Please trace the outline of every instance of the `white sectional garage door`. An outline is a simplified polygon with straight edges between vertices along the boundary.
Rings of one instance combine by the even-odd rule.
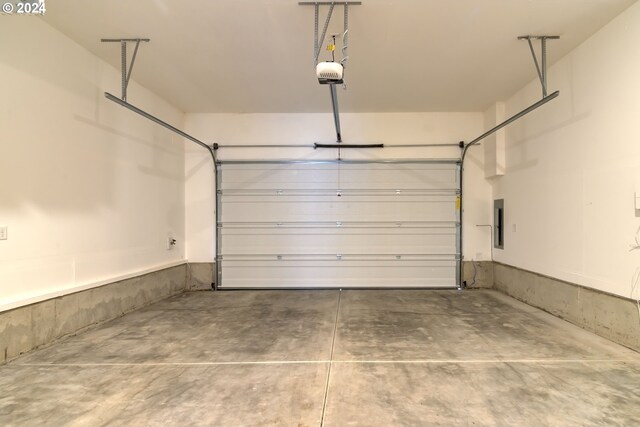
[[[217,165],[218,207],[218,234],[217,245],[218,285],[220,289],[262,288],[456,288],[458,283],[459,261],[458,235],[459,229],[458,197],[459,193],[459,165],[454,161],[435,161],[341,162],[221,162]]]

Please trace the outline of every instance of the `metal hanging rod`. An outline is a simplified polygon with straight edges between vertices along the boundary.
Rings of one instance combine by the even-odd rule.
[[[519,36],[517,40],[527,40],[532,56],[536,70],[542,86],[542,94],[543,98],[547,96],[547,52],[546,41],[550,39],[555,40],[559,39],[561,36],[546,36],[548,35],[538,36],[527,35],[525,36]],[[532,40],[540,40],[541,44],[541,64],[539,64],[535,50],[532,43]]]

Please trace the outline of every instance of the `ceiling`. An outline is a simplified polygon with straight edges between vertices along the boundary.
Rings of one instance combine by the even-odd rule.
[[[316,83],[313,59],[313,6],[299,6],[297,0],[218,0],[191,2],[180,0],[57,0],[48,5],[45,20],[95,54],[119,68],[120,45],[100,42],[100,38],[149,37],[151,42],[140,47],[132,78],[185,112],[226,113],[331,112],[329,89]],[[363,0],[363,4],[349,8],[349,59],[346,71],[347,91],[339,90],[340,110],[349,112],[484,111],[491,103],[508,97],[536,76],[528,45],[515,37],[525,34],[561,35],[561,40],[549,41],[549,63],[559,59],[632,4],[634,0]],[[343,12],[341,6],[335,10],[329,32],[341,33]],[[328,8],[324,6],[321,10],[321,26]]]

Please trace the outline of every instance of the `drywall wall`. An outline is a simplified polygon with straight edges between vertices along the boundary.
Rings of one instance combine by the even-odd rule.
[[[389,146],[382,149],[342,150],[342,159],[447,158],[460,158],[460,151],[458,147],[420,148],[393,148],[393,144],[423,143],[427,144],[456,143],[461,140],[470,140],[484,131],[483,113],[348,113],[341,115],[343,141],[353,143],[383,143]],[[316,142],[335,142],[335,131],[332,114],[187,114],[185,120],[186,131],[209,143],[218,142],[226,145],[241,144],[312,144]],[[214,211],[213,200],[214,178],[211,159],[206,150],[193,146],[186,149],[186,211],[187,257],[190,262],[211,262],[214,257]],[[490,186],[483,177],[483,149],[471,149],[465,169],[465,232],[464,253],[465,259],[490,260],[490,234],[488,229],[478,228],[475,224],[488,224],[490,217]],[[218,155],[222,159],[336,159],[337,153],[335,149],[290,148],[273,149],[232,147],[219,150]]]
[[[549,69],[549,91],[561,90],[561,96],[506,129],[506,168],[504,177],[494,179],[493,197],[505,199],[506,234],[504,250],[494,250],[494,257],[499,262],[629,298],[632,277],[640,266],[640,250],[629,251],[640,225],[640,211],[634,209],[634,192],[640,192],[640,77],[640,3],[636,3]],[[541,97],[541,90],[538,81],[533,81],[506,102],[506,116],[512,115]],[[551,49],[561,41],[548,42]],[[523,45],[524,56],[529,50]]]
[[[18,16],[2,16],[0,30],[0,225],[8,228],[8,240],[0,240],[0,310],[52,297],[184,262],[184,143],[180,138],[104,98],[104,90],[119,94],[120,86],[119,71],[105,63],[38,18]],[[182,125],[183,113],[132,81],[129,87],[129,101],[178,125]],[[179,242],[174,251],[165,249],[169,231]],[[144,61],[144,46],[138,55],[138,61]],[[119,45],[111,45],[115,55],[119,55]]]

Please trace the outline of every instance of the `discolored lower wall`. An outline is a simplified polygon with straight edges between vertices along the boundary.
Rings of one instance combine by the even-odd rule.
[[[492,288],[494,283],[493,270],[493,261],[463,261],[463,279],[466,283],[465,288]]]
[[[0,363],[13,359],[21,354],[92,326],[118,317],[128,312],[173,295],[192,290],[211,290],[214,266],[213,262],[184,264],[22,307],[0,313]],[[496,262],[464,262],[464,279],[469,287],[493,288],[506,294],[627,347],[640,351],[640,319],[635,301],[608,294]],[[474,274],[476,282],[472,286]]]
[[[625,298],[584,287],[500,263],[494,262],[494,288],[514,298],[541,309],[615,342],[640,352],[640,316],[636,302],[630,299]]]
[[[201,262],[199,263],[189,263],[188,266],[189,269],[188,274],[187,290],[193,291],[202,290],[212,290],[212,285],[214,282],[214,263],[206,262]]]
[[[79,292],[47,300],[0,313],[0,363],[6,362],[32,349],[48,344],[65,336],[73,334],[89,327],[118,317],[126,313],[167,297],[184,292],[187,285],[187,263]]]

